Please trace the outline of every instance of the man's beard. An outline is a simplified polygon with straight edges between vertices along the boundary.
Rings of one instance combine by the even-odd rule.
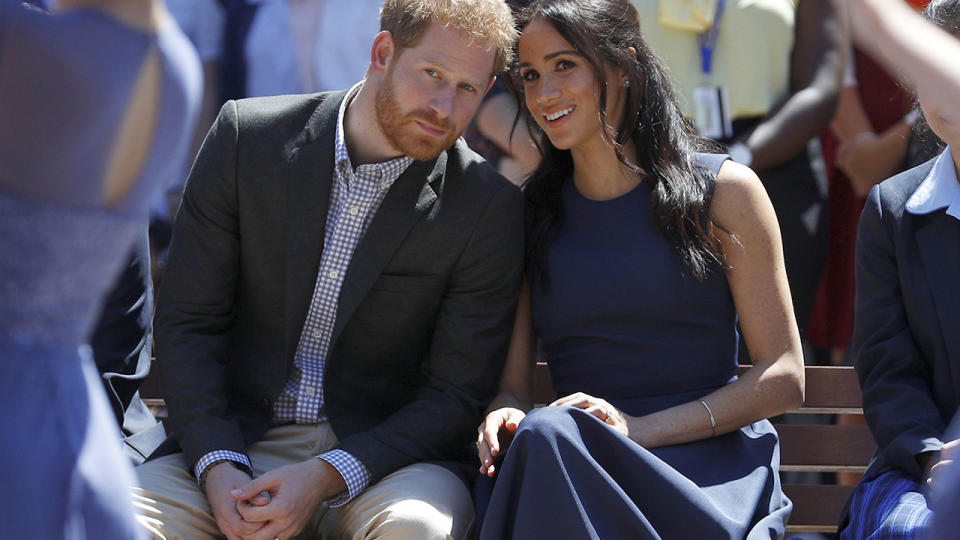
[[[418,160],[425,161],[434,159],[443,151],[452,146],[459,136],[448,119],[441,119],[428,111],[418,110],[404,113],[394,95],[392,65],[387,73],[382,85],[377,89],[375,104],[376,115],[380,129],[390,144],[408,156]],[[426,133],[414,122],[418,119],[431,126],[446,130],[446,135],[441,138],[433,137]]]

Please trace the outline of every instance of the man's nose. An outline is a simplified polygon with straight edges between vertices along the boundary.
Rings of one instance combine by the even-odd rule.
[[[452,113],[456,89],[454,86],[450,85],[438,90],[432,97],[430,101],[430,108],[438,118],[445,119],[449,117]]]

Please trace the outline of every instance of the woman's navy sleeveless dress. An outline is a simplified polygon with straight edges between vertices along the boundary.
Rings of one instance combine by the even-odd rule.
[[[199,60],[180,30],[170,21],[155,35],[124,26],[96,10],[74,10],[55,17],[23,8],[18,1],[0,0],[0,371],[0,535],[4,538],[57,539],[129,539],[143,536],[135,521],[129,490],[136,483],[130,462],[120,447],[120,434],[86,344],[106,293],[124,265],[134,241],[145,232],[149,207],[174,167],[185,157],[198,107],[201,82]],[[122,201],[111,209],[102,206],[106,169],[119,125],[147,53],[158,51],[161,69],[160,103],[152,143],[141,173]]]
[[[738,339],[735,308],[724,272],[717,268],[703,282],[690,275],[678,254],[657,231],[650,216],[650,191],[646,183],[613,200],[595,201],[582,197],[570,179],[562,188],[563,217],[549,248],[545,280],[534,280],[531,291],[534,327],[548,361],[554,387],[560,397],[579,391],[605,399],[629,415],[643,415],[702,397],[736,378]],[[765,420],[724,435],[690,443],[647,450],[581,410],[568,407],[547,407],[534,410],[522,421],[500,469],[481,531],[481,538],[668,539],[775,538],[782,536],[792,504],[782,493],[778,476],[779,448],[775,428]],[[726,156],[698,155],[697,160],[715,176]]]

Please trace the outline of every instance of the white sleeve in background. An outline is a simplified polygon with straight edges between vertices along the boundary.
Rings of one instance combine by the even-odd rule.
[[[856,57],[854,48],[851,46],[848,52],[848,57],[844,77],[844,87],[855,87],[859,85],[856,75]]]

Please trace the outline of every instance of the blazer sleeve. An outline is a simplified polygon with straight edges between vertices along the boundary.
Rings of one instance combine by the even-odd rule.
[[[235,101],[226,102],[204,141],[187,181],[182,202],[175,221],[173,239],[168,262],[158,300],[155,322],[156,350],[160,386],[169,410],[169,425],[180,444],[190,469],[202,455],[214,450],[231,450],[243,454],[245,446],[239,423],[227,416],[227,397],[225,393],[225,359],[234,312],[235,291],[238,279],[239,237],[235,172],[237,159],[238,115]]]
[[[361,461],[368,469],[374,482],[393,471],[417,461],[446,460],[465,454],[465,448],[474,437],[484,407],[494,393],[504,362],[521,282],[523,260],[523,207],[521,194],[514,185],[505,184],[487,204],[458,260],[440,305],[440,310],[431,340],[429,355],[421,370],[422,383],[414,400],[397,411],[372,429],[349,436],[341,441],[340,447]]]
[[[945,427],[931,391],[930,373],[914,341],[905,308],[898,264],[896,246],[886,220],[896,221],[888,210],[884,210],[881,195],[882,185],[877,185],[870,192],[859,223],[856,248],[856,288],[854,333],[851,340],[850,350],[862,389],[864,414],[878,445],[878,457],[885,467],[898,467],[920,481],[923,473],[915,457],[920,453],[939,450],[942,445],[940,438]]]

